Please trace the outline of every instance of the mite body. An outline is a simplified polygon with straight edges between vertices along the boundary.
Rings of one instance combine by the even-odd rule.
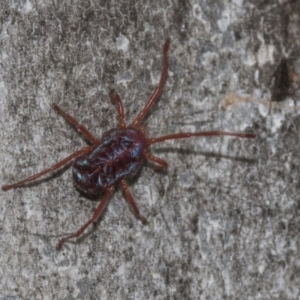
[[[66,241],[80,236],[88,226],[98,218],[112,194],[117,186],[121,188],[125,196],[132,208],[136,216],[143,224],[147,223],[146,218],[141,215],[133,197],[130,192],[127,186],[126,179],[135,175],[141,166],[144,160],[149,160],[164,168],[168,165],[166,161],[151,154],[148,148],[153,144],[170,140],[194,137],[202,137],[225,136],[244,138],[254,138],[256,135],[249,133],[237,133],[217,131],[195,132],[196,133],[186,132],[176,133],[156,138],[147,138],[145,132],[145,128],[141,123],[144,118],[161,93],[168,70],[168,51],[170,42],[168,38],[163,49],[164,65],[159,83],[152,94],[144,107],[133,122],[128,127],[125,122],[123,105],[120,96],[113,91],[111,92],[110,97],[111,101],[116,104],[118,113],[119,123],[119,128],[110,130],[103,135],[101,139],[97,139],[85,126],[81,124],[73,117],[62,110],[55,103],[52,108],[81,132],[92,145],[76,151],[53,166],[16,183],[2,186],[3,191],[17,188],[42,176],[59,169],[74,160],[72,174],[76,186],[81,190],[89,194],[104,194],[103,198],[90,219],[76,232],[60,240],[56,248],[60,249]]]
[[[89,194],[99,194],[111,186],[117,184],[124,178],[134,176],[140,167],[144,159],[143,153],[147,150],[147,142],[144,134],[141,130],[133,128],[127,128],[125,129],[113,129],[105,133],[100,141],[100,144],[94,146],[91,152],[83,154],[75,159],[73,166],[73,178],[76,185],[79,189]]]

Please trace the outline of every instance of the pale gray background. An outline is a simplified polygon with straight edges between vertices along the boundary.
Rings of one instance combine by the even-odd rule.
[[[108,98],[109,91],[114,88],[123,98],[128,123],[136,116],[157,84],[162,67],[162,47],[167,37],[171,38],[169,75],[160,99],[147,119],[149,137],[185,130],[194,131],[217,129],[236,131],[254,131],[257,135],[257,140],[242,140],[230,138],[193,139],[157,145],[152,152],[170,162],[168,172],[160,174],[147,166],[129,186],[141,211],[149,219],[149,226],[144,227],[134,216],[120,192],[115,193],[97,225],[89,229],[82,239],[68,244],[59,252],[54,248],[59,238],[78,229],[92,214],[99,201],[85,198],[73,187],[70,168],[29,187],[1,193],[0,216],[0,299],[266,299],[299,299],[300,273],[299,235],[300,225],[299,136],[300,122],[299,111],[292,100],[299,101],[299,91],[289,100],[292,106],[274,107],[269,114],[261,103],[241,103],[225,110],[220,107],[221,101],[228,92],[243,93],[266,101],[270,96],[273,73],[282,57],[287,56],[293,59],[296,70],[300,73],[299,47],[300,41],[299,1],[241,1],[186,0],[154,1],[129,0],[123,1],[51,1],[0,1],[0,130],[1,184],[14,182],[43,169],[85,145],[83,138],[50,108],[54,102],[73,115],[98,136],[117,124],[116,113]]]

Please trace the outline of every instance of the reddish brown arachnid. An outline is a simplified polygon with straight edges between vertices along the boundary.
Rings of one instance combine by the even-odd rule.
[[[110,94],[111,101],[116,104],[119,121],[119,128],[109,130],[99,139],[94,136],[86,127],[81,124],[70,115],[66,113],[53,103],[53,109],[79,130],[92,145],[76,151],[67,157],[51,167],[16,183],[2,186],[2,191],[7,191],[11,189],[17,188],[44,175],[57,170],[74,160],[73,164],[72,173],[75,184],[78,188],[86,193],[98,195],[104,192],[104,197],[96,209],[92,217],[76,232],[60,240],[56,247],[58,250],[62,248],[63,244],[70,239],[79,237],[83,233],[86,228],[98,218],[115,189],[116,185],[120,187],[131,206],[136,216],[143,224],[147,223],[146,218],[141,215],[137,207],[134,199],[127,186],[126,179],[135,175],[142,165],[145,159],[149,160],[164,168],[168,167],[166,161],[151,154],[148,149],[151,145],[165,141],[170,140],[193,137],[229,136],[243,138],[255,138],[255,135],[251,133],[238,133],[217,131],[197,132],[196,133],[186,132],[177,133],[155,138],[147,138],[145,132],[145,127],[141,125],[143,119],[158,98],[162,90],[164,82],[167,76],[168,68],[168,53],[170,42],[167,38],[163,50],[164,64],[159,83],[143,109],[129,126],[126,125],[124,117],[124,109],[120,96],[113,91]]]

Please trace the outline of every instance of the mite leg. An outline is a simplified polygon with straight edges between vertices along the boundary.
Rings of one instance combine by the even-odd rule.
[[[27,178],[23,180],[13,184],[7,185],[2,186],[2,190],[5,191],[22,186],[23,185],[26,183],[30,182],[46,174],[56,170],[62,167],[68,163],[75,158],[91,150],[91,147],[86,147],[73,153],[61,161],[51,167],[44,170]]]
[[[123,178],[120,183],[122,189],[126,197],[126,198],[131,205],[135,213],[137,218],[139,218],[141,222],[145,225],[148,223],[147,219],[140,214],[139,210],[136,205],[133,197],[130,192],[128,188],[125,180]]]
[[[222,136],[227,136],[243,138],[255,138],[256,136],[255,134],[249,133],[235,133],[231,132],[213,131],[206,131],[208,132],[204,132],[188,133],[190,132],[182,133],[177,133],[160,137],[148,139],[147,142],[149,146],[155,143],[159,143],[167,140],[171,140],[184,138],[195,137],[201,137]]]
[[[61,249],[64,243],[70,239],[79,237],[89,225],[93,223],[100,215],[114,190],[114,186],[112,186],[108,188],[104,196],[93,215],[91,219],[87,222],[76,232],[66,237],[61,239],[58,244],[57,243],[56,249],[59,250]]]
[[[158,157],[152,155],[152,154],[145,152],[147,153],[144,153],[145,158],[154,162],[158,164],[159,166],[159,168],[166,169],[168,167],[168,163],[164,160]]]
[[[89,141],[93,144],[99,144],[99,140],[94,137],[85,126],[81,124],[73,117],[65,112],[60,108],[59,108],[57,104],[54,103],[52,106],[55,111],[62,116],[69,122],[77,128],[87,139]]]
[[[125,129],[126,127],[125,119],[124,114],[124,110],[123,105],[121,99],[119,95],[113,91],[111,91],[110,96],[111,102],[117,105],[118,114],[119,118],[119,125],[120,129]]]
[[[142,120],[148,112],[152,106],[158,98],[162,90],[165,80],[167,76],[169,64],[168,59],[168,52],[170,44],[170,39],[167,39],[164,46],[163,51],[164,62],[164,66],[162,71],[160,80],[158,86],[154,91],[143,109],[139,114],[132,124],[131,126],[134,127],[138,127],[140,124]]]

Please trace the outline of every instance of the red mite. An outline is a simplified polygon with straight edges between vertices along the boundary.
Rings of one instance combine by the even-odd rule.
[[[127,186],[126,179],[134,176],[141,167],[145,159],[149,160],[164,168],[168,167],[166,161],[153,155],[149,151],[149,147],[154,144],[170,140],[193,137],[229,136],[243,138],[255,138],[255,135],[250,133],[237,133],[217,131],[197,132],[196,133],[186,132],[176,133],[156,138],[146,138],[145,129],[141,124],[143,119],[158,98],[162,90],[167,74],[169,65],[168,60],[168,53],[170,42],[167,38],[163,50],[164,64],[159,83],[143,109],[128,127],[125,122],[123,105],[120,96],[114,92],[111,92],[110,97],[111,101],[116,104],[119,118],[119,128],[110,130],[103,134],[101,139],[96,138],[86,127],[81,124],[70,115],[66,113],[53,103],[53,109],[79,130],[87,139],[93,145],[76,151],[61,161],[49,168],[28,178],[16,183],[2,186],[3,191],[19,187],[44,175],[57,170],[74,160],[72,173],[76,186],[85,193],[98,195],[104,192],[104,196],[90,220],[86,223],[76,232],[60,240],[56,247],[58,250],[62,248],[63,244],[70,239],[79,237],[83,233],[86,228],[98,218],[115,189],[116,186],[120,186],[126,198],[131,205],[136,216],[143,224],[147,224],[146,218],[141,215],[135,203],[134,199]]]

